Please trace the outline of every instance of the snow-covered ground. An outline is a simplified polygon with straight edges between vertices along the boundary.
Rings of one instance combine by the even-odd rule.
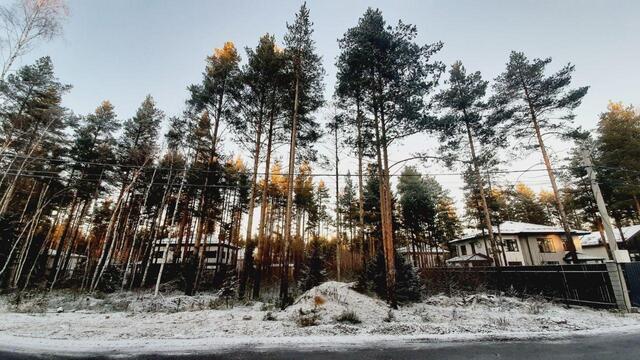
[[[347,283],[327,282],[305,293],[291,306],[283,311],[274,310],[272,305],[257,302],[229,308],[214,295],[184,296],[178,295],[154,297],[148,293],[120,293],[98,298],[61,292],[48,295],[45,300],[41,295],[21,299],[19,304],[13,296],[0,296],[0,349],[17,350],[76,352],[95,351],[106,352],[121,351],[128,352],[212,350],[244,345],[305,344],[312,346],[365,343],[386,340],[411,339],[432,340],[457,340],[487,338],[515,338],[538,337],[555,338],[568,335],[627,330],[640,331],[640,315],[577,307],[569,308],[537,299],[523,299],[487,294],[449,297],[441,295],[428,297],[421,302],[392,310],[382,301],[356,292]]]

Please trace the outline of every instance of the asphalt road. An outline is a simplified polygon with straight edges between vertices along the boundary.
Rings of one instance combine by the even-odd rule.
[[[536,359],[545,359],[564,360],[569,359],[592,360],[631,360],[640,359],[640,334],[615,334],[607,335],[580,337],[556,341],[543,341],[539,340],[527,341],[428,343],[409,343],[401,345],[396,344],[390,347],[381,344],[376,347],[339,349],[293,349],[289,348],[263,349],[238,349],[231,352],[204,354],[206,353],[175,355],[164,355],[152,354],[127,357],[120,354],[113,354],[119,358],[132,358],[140,360],[156,359],[202,360],[243,359],[302,359],[306,360],[325,359],[371,360],[384,359],[418,359],[422,360],[439,359],[515,359],[519,360]],[[31,355],[0,352],[0,360],[60,359],[108,359],[108,356],[92,356],[85,354],[72,357],[49,355]]]

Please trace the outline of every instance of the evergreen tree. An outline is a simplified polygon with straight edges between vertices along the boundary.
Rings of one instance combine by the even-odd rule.
[[[549,132],[569,134],[572,130],[570,124],[573,117],[573,110],[578,107],[588,90],[588,86],[575,89],[569,89],[571,82],[574,65],[568,64],[554,74],[546,75],[546,68],[551,62],[551,58],[529,60],[522,52],[512,52],[505,71],[496,78],[494,86],[494,94],[492,101],[501,114],[509,114],[508,129],[515,138],[528,138],[535,137],[543,158],[551,183],[561,223],[565,232],[565,244],[571,258],[574,263],[577,259],[576,251],[564,206],[556,181],[556,176],[554,171],[543,140],[543,132]]]
[[[124,122],[123,127],[123,132],[118,142],[118,148],[119,162],[123,167],[122,173],[126,174],[130,174],[132,167],[139,167],[150,162],[157,149],[157,142],[159,126],[164,117],[164,113],[156,107],[156,104],[152,96],[148,94],[132,118]]]
[[[374,146],[380,177],[380,201],[382,232],[382,242],[385,255],[387,274],[388,301],[395,307],[395,279],[392,199],[389,175],[389,162],[388,149],[393,142],[424,130],[426,126],[426,113],[427,103],[425,98],[435,87],[442,69],[442,64],[432,61],[431,57],[441,49],[442,43],[427,45],[419,45],[414,42],[417,36],[417,27],[400,22],[393,28],[387,26],[379,10],[368,9],[360,20],[357,26],[348,30],[341,41],[341,48],[344,55],[340,60],[346,66],[340,66],[346,73],[361,75],[362,87],[365,97],[363,103],[373,119],[371,126],[375,138]],[[354,78],[350,75],[342,80]]]
[[[16,73],[8,75],[4,81],[0,81],[0,138],[2,142],[0,163],[2,167],[0,174],[0,219],[16,228],[15,237],[7,236],[2,238],[0,247],[8,247],[5,260],[0,264],[0,278],[5,274],[11,265],[16,265],[9,286],[17,286],[22,277],[27,262],[32,261],[47,234],[52,234],[55,226],[49,217],[53,211],[62,212],[73,208],[72,194],[68,179],[64,179],[66,167],[65,161],[59,161],[66,158],[68,151],[68,136],[71,131],[70,126],[75,124],[75,120],[61,104],[63,96],[71,87],[60,83],[55,76],[52,62],[47,56],[37,60],[35,64],[22,67]]]
[[[511,208],[511,214],[514,221],[545,225],[550,225],[551,223],[546,211],[533,190],[524,184],[518,182],[510,195],[509,207]]]
[[[436,213],[436,199],[432,198],[425,182],[422,177],[414,167],[405,167],[399,179],[398,184],[399,203],[402,222],[402,226],[406,230],[411,241],[411,245],[414,256],[413,261],[415,267],[419,264],[415,254],[417,253],[419,243],[426,242],[425,235],[434,228]]]
[[[376,256],[370,259],[366,262],[362,272],[359,274],[356,289],[362,292],[371,292],[376,294],[382,298],[388,298],[388,291],[386,285],[386,263],[383,252],[378,252]],[[422,293],[422,286],[414,267],[404,259],[404,257],[396,253],[395,255],[395,262],[397,277],[397,284],[396,295],[398,303],[409,303],[419,301]]]
[[[495,126],[482,115],[486,106],[483,102],[488,82],[483,80],[479,71],[468,75],[460,60],[452,65],[448,82],[449,87],[438,94],[436,98],[440,107],[449,111],[435,123],[435,128],[440,132],[441,150],[448,159],[456,158],[460,148],[460,144],[466,142],[470,153],[470,162],[473,166],[474,176],[482,210],[482,219],[487,230],[494,262],[496,266],[500,264],[487,197],[485,193],[485,187],[480,168],[480,152],[475,142],[479,142],[485,145],[483,149],[488,152],[496,151],[492,148],[491,143],[499,142],[493,130]]]
[[[636,219],[640,218],[640,112],[631,105],[626,106],[621,103],[609,103],[607,111],[601,114],[598,126],[598,142],[596,152],[599,180],[604,182],[606,190],[616,201],[608,205],[616,209],[630,208],[634,210]]]
[[[299,283],[299,286],[302,291],[306,291],[323,283],[327,278],[320,240],[316,236],[309,244],[306,250],[307,254]]]
[[[290,100],[285,108],[290,115],[291,121],[288,125],[291,134],[289,148],[288,180],[289,186],[287,196],[284,231],[284,243],[283,256],[288,259],[291,240],[291,231],[293,204],[293,186],[297,151],[298,147],[307,148],[320,137],[319,128],[313,117],[314,112],[323,104],[323,82],[324,70],[322,66],[320,56],[316,54],[314,41],[312,37],[313,31],[308,9],[305,2],[301,7],[292,24],[288,24],[284,40],[288,71],[290,75]],[[280,292],[280,299],[283,307],[289,301],[288,280],[288,261],[285,261],[282,270]]]

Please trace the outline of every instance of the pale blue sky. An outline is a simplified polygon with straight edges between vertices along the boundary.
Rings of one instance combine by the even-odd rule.
[[[570,61],[576,65],[575,84],[592,86],[578,112],[578,123],[592,129],[609,100],[638,103],[640,44],[639,18],[640,1],[378,1],[312,0],[308,2],[315,25],[315,38],[327,70],[327,97],[331,95],[335,78],[334,62],[339,50],[336,40],[350,27],[354,25],[368,6],[380,8],[389,24],[399,20],[417,25],[420,42],[444,41],[445,46],[437,58],[449,64],[460,58],[469,70],[481,70],[486,79],[492,79],[501,71],[511,49],[523,51],[530,57],[554,57],[554,69]],[[205,56],[230,39],[239,48],[256,45],[259,37],[266,32],[274,33],[279,41],[301,1],[196,1],[70,0],[71,17],[66,23],[64,37],[39,47],[21,62],[30,62],[36,57],[48,54],[52,57],[59,79],[75,87],[64,99],[65,105],[81,115],[90,112],[103,100],[110,99],[122,119],[129,118],[147,93],[152,94],[167,115],[180,114],[186,97],[186,85],[200,81]],[[409,139],[393,154],[400,158],[412,152],[424,150],[425,140]],[[460,199],[458,191],[459,180],[448,178],[439,179]],[[539,160],[535,158],[511,166],[518,169]],[[566,149],[567,144],[560,144],[559,153]],[[429,171],[441,171],[439,167],[430,167]]]

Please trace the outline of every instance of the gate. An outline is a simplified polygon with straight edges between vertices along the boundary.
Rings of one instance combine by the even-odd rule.
[[[624,273],[629,293],[629,295],[632,306],[636,307],[640,307],[640,262],[632,262],[623,264]]]

